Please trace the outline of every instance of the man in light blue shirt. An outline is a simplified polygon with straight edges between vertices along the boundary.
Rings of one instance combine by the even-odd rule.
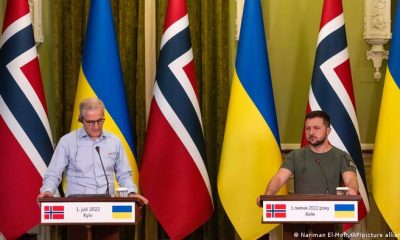
[[[132,171],[127,159],[127,156],[119,138],[109,132],[103,131],[104,115],[104,105],[102,101],[97,98],[90,98],[83,100],[80,104],[80,115],[78,120],[83,124],[83,127],[73,132],[67,134],[61,138],[56,148],[44,178],[40,193],[38,197],[53,197],[62,179],[63,172],[65,172],[67,184],[66,196],[78,194],[107,194],[114,195],[114,183],[113,185],[114,174],[120,186],[128,189],[128,197],[132,197],[136,198],[142,203],[147,204],[148,200],[137,193],[137,188],[132,179]]]

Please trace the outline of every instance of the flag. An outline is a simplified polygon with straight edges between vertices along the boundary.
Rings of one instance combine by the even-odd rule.
[[[40,223],[40,210],[37,204],[36,199],[46,170],[51,158],[53,150],[52,137],[47,114],[47,109],[36,48],[33,33],[31,18],[27,0],[15,0],[7,2],[0,45],[0,160],[0,230],[7,239],[15,239],[36,225]]]
[[[131,219],[132,217],[132,206],[128,205],[120,205],[116,206],[112,206],[112,218],[117,219]]]
[[[335,214],[335,218],[350,218],[355,216],[355,208],[354,204],[335,204],[334,207]]]
[[[266,207],[266,218],[286,218],[286,204],[267,204]]]
[[[223,206],[231,222],[242,239],[256,239],[276,227],[278,225],[261,224],[262,210],[256,204],[257,197],[264,193],[267,185],[270,180],[276,173],[280,167],[282,160],[272,85],[270,74],[267,49],[264,28],[261,5],[261,1],[255,0],[247,0],[245,2],[236,59],[235,68],[233,75],[232,85],[221,158],[217,182],[219,195]],[[286,186],[279,193],[286,193]]]
[[[174,239],[181,239],[195,230],[210,218],[213,211],[212,193],[209,179],[205,165],[206,156],[201,116],[196,82],[192,48],[190,39],[189,22],[185,0],[169,0],[164,25],[164,31],[161,41],[160,54],[150,110],[142,163],[140,172],[141,187],[145,196],[149,199],[149,204],[157,219],[170,237]]]
[[[83,48],[82,64],[79,76],[71,129],[73,130],[82,124],[78,123],[79,109],[79,103],[86,98],[91,97],[96,97],[102,100],[105,106],[105,116],[104,129],[116,135],[121,141],[128,158],[132,170],[134,183],[138,186],[138,170],[136,162],[136,152],[133,134],[131,129],[122,70],[120,60],[113,20],[111,8],[109,0],[92,0],[90,7],[88,20],[85,40]]]
[[[396,4],[396,13],[393,30],[393,38],[391,43],[390,52],[382,96],[380,112],[377,128],[372,164],[372,177],[373,195],[377,205],[383,217],[391,229],[396,234],[400,234],[400,206],[397,201],[400,197],[400,189],[398,185],[400,181],[399,168],[400,170],[400,156],[398,135],[400,135],[400,126],[399,122],[400,116],[400,66],[400,4]]]
[[[358,123],[356,112],[355,101],[350,67],[349,54],[347,44],[342,3],[341,0],[324,0],[315,60],[309,96],[309,100],[306,111],[307,112],[318,110],[323,110],[330,116],[331,122],[331,132],[328,138],[329,142],[336,147],[348,153],[354,161],[357,167],[357,173],[359,188],[359,193],[362,197],[362,201],[359,205],[359,220],[363,219],[367,214],[369,210],[369,205],[367,187],[360,141]],[[302,145],[306,145],[307,141],[303,132]],[[353,224],[344,224],[344,230],[349,229]]]
[[[64,219],[64,206],[44,206],[44,219]]]

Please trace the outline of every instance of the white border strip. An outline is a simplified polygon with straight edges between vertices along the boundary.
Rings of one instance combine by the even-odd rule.
[[[30,13],[27,13],[27,14],[22,17],[21,17],[8,26],[8,28],[4,30],[4,31],[1,38],[0,44],[0,48],[3,46],[6,41],[18,32],[20,31],[31,24],[31,22]]]
[[[161,40],[160,49],[162,49],[165,44],[173,37],[180,32],[189,26],[189,21],[188,14],[186,14],[186,15],[177,21],[172,24],[168,29],[166,29],[163,35]]]
[[[47,169],[47,166],[32,142],[18,122],[15,118],[2,97],[0,95],[0,114],[3,118],[8,127],[27,155],[38,172],[43,179],[45,173]]]
[[[202,128],[203,128],[202,124],[200,108],[199,107],[199,103],[197,97],[197,96],[191,83],[189,78],[184,70],[184,67],[190,63],[193,59],[192,47],[188,51],[176,59],[168,65],[170,69],[184,90],[186,94],[190,100],[192,105],[196,112],[198,120],[199,121]]]
[[[52,136],[49,123],[46,112],[41,102],[31,84],[21,69],[22,67],[33,60],[37,57],[36,47],[34,45],[33,47],[20,55],[7,64],[7,68],[17,84],[25,95],[32,106],[35,110],[41,121],[44,127],[51,142],[53,144]]]

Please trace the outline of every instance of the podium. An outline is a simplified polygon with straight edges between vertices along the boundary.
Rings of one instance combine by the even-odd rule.
[[[68,239],[84,239],[85,235],[87,240],[98,239],[100,238],[110,240],[119,239],[119,227],[122,225],[135,225],[140,219],[140,209],[134,198],[102,197],[82,197],[66,198],[39,198],[41,217],[41,225],[67,225]]]
[[[339,235],[337,231],[337,225],[345,223],[355,223],[359,221],[358,216],[358,208],[359,202],[363,200],[360,195],[344,195],[310,194],[293,194],[289,195],[264,195],[260,196],[263,210],[262,215],[262,223],[279,223],[283,224],[283,239],[312,239],[312,237],[317,237],[317,239],[333,239]]]

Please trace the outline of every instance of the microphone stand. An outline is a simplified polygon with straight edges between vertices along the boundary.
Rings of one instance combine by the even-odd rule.
[[[100,148],[101,147],[97,146],[95,148],[99,156],[103,171],[106,179],[107,185],[106,191],[106,195],[110,196],[109,191],[109,183],[106,173],[103,162],[101,156],[100,152]]]
[[[324,193],[329,194],[329,182],[327,176],[324,171],[320,163],[320,159],[317,159],[315,160],[321,171],[321,172],[323,175],[325,179],[326,188],[326,192]]]

